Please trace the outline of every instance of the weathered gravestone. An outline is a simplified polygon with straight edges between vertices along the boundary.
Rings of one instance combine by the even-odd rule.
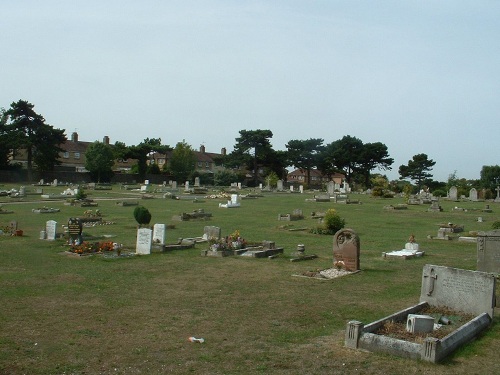
[[[209,241],[212,240],[220,240],[221,236],[221,229],[220,227],[212,226],[205,226],[204,229],[204,233],[202,237],[202,239]]]
[[[69,218],[68,223],[69,243],[72,245],[78,245],[82,243],[82,223],[81,219],[77,218]]]
[[[136,254],[138,254],[147,255],[151,253],[152,239],[152,230],[147,228],[139,228],[137,232],[136,250]]]
[[[487,232],[482,232],[478,233],[477,240],[477,270],[480,271],[493,273],[500,274],[500,230],[494,230]]]
[[[471,188],[469,192],[469,200],[474,201],[478,201],[478,193],[476,189],[475,188]]]
[[[278,180],[277,183],[277,191],[283,191],[283,180]]]
[[[172,181],[172,185],[171,183],[172,190],[177,190],[177,181]]]
[[[420,301],[419,303],[384,318],[365,325],[361,322],[355,320],[348,322],[345,334],[345,346],[353,348],[396,355],[413,359],[419,359],[435,363],[442,360],[462,345],[472,340],[490,325],[493,318],[495,303],[496,280],[494,276],[488,273],[433,265],[425,265],[422,274]],[[407,341],[379,333],[379,329],[384,327],[386,323],[392,324],[401,323],[408,325],[408,319],[429,306],[450,311],[455,314],[469,314],[475,317],[440,339],[432,337],[432,331],[421,341]]]
[[[335,191],[335,185],[334,181],[329,181],[327,185],[327,193],[331,196],[333,196]]]
[[[55,240],[56,238],[57,222],[53,220],[50,220],[46,222],[46,236],[47,240]]]
[[[155,223],[153,229],[153,243],[155,244],[164,245],[165,243],[166,230],[166,226],[167,225],[163,224]]]
[[[454,201],[458,200],[458,190],[456,186],[451,186],[453,187],[450,187],[448,195],[450,200]]]
[[[358,235],[351,229],[341,229],[335,233],[333,241],[333,249],[334,263],[339,265],[339,262],[343,262],[345,271],[356,271],[360,270],[360,240]]]
[[[197,177],[195,177],[194,187],[200,187],[200,179],[197,175]]]

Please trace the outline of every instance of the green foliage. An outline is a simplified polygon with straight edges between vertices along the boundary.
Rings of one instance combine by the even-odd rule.
[[[277,183],[279,179],[278,175],[274,172],[270,172],[265,178],[266,184],[269,182],[270,187],[274,187],[277,186]]]
[[[148,225],[150,222],[152,217],[150,212],[146,207],[142,206],[138,206],[134,209],[133,214],[135,219],[139,225]]]
[[[480,173],[480,187],[488,189],[495,190],[500,182],[500,168],[499,164],[494,166],[483,166]]]
[[[223,170],[225,171],[217,171],[214,176],[214,185],[217,186],[230,186],[231,183],[237,181],[237,176],[234,172],[227,170]]]
[[[320,153],[324,150],[323,139],[318,138],[312,139],[313,138],[306,140],[291,140],[287,143],[288,159],[289,165],[293,165],[297,168],[306,171],[306,186],[310,186],[311,182],[311,177],[310,173],[312,169],[318,166],[320,159]]]
[[[79,192],[75,195],[75,199],[79,200],[83,200],[83,199],[87,198],[87,194],[85,193],[83,188],[79,188],[78,191]]]
[[[500,229],[500,221],[496,221],[492,223],[492,229]]]
[[[408,165],[401,165],[399,168],[400,179],[408,178],[416,183],[417,187],[421,187],[424,181],[433,176],[429,173],[436,162],[431,159],[430,160],[426,154],[421,153],[421,154],[414,155],[412,159],[408,161]]]
[[[159,174],[161,173],[158,164],[154,163],[150,164],[149,164],[147,168],[147,173],[150,174]]]
[[[100,142],[95,142],[90,144],[85,154],[85,167],[91,174],[94,180],[100,182],[105,180],[109,180],[112,174],[112,168],[114,164],[114,154],[112,149],[110,145]]]
[[[333,235],[339,230],[345,227],[345,219],[341,218],[335,209],[328,209],[325,214],[322,225],[316,227],[310,230],[312,233],[321,234]]]
[[[447,195],[446,191],[445,191],[441,189],[437,189],[439,190],[435,190],[432,192],[433,196],[440,197],[446,197]]]
[[[179,182],[183,182],[189,179],[191,175],[195,170],[196,159],[194,151],[191,146],[184,141],[177,143],[172,153],[171,159],[169,165],[173,178]]]

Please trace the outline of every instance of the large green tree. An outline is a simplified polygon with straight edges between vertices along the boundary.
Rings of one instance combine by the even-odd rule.
[[[162,145],[161,138],[146,138],[145,140],[137,145],[131,146],[125,150],[121,149],[121,154],[123,158],[129,158],[136,159],[138,164],[138,173],[141,179],[144,179],[146,175],[149,157],[150,153],[156,152],[164,154],[172,148],[167,145]],[[120,143],[116,146],[119,147]]]
[[[259,179],[259,169],[264,167],[274,153],[270,141],[273,135],[273,133],[269,130],[258,130],[239,130],[240,137],[236,138],[236,143],[234,147],[234,151],[227,156],[224,162],[226,166],[234,168],[244,167],[252,171],[254,185],[257,186]]]
[[[480,172],[480,183],[481,187],[494,191],[500,183],[500,165],[495,165],[493,166],[483,166]]]
[[[351,183],[354,173],[359,170],[359,166],[361,162],[361,157],[363,150],[363,142],[358,138],[347,135],[342,138],[327,145],[321,155],[320,168],[325,174],[332,174],[336,172],[341,172],[346,176],[346,180]]]
[[[286,145],[288,156],[289,165],[292,165],[306,172],[306,183],[308,187],[311,182],[311,170],[317,167],[319,163],[321,153],[325,148],[323,145],[323,139],[319,138],[313,138],[306,140],[290,140]]]
[[[41,173],[48,170],[52,170],[56,165],[61,163],[58,161],[59,153],[63,151],[59,146],[67,140],[63,130],[56,129],[52,126],[45,123],[44,117],[34,111],[34,105],[24,100],[20,100],[17,102],[13,102],[10,107],[5,113],[8,117],[8,121],[5,127],[5,137],[10,149],[14,152],[25,152],[27,161],[28,180],[32,182],[32,175],[34,167]]]
[[[193,148],[188,144],[184,141],[177,143],[171,154],[171,157],[169,163],[169,169],[172,174],[173,178],[179,182],[183,182],[189,179],[189,178],[194,171],[196,167],[196,157]]]
[[[115,155],[111,146],[107,144],[100,142],[95,142],[89,145],[85,153],[85,167],[90,173],[94,181],[100,182],[103,180],[108,180],[112,175],[112,168],[114,164]]]
[[[4,108],[0,108],[0,170],[9,169],[9,164],[10,148],[7,139],[6,126],[8,117]]]
[[[411,160],[409,160],[407,165],[401,165],[399,168],[400,179],[405,179],[409,178],[410,180],[414,181],[418,188],[422,188],[423,181],[432,177],[431,171],[436,162],[428,158],[428,155],[421,153],[413,156]]]
[[[375,169],[384,170],[390,170],[392,169],[391,165],[394,163],[394,159],[389,157],[388,149],[386,145],[380,142],[373,143],[366,143],[363,145],[361,154],[359,158],[358,168],[359,172],[364,178],[364,183],[366,187],[370,187],[371,183],[371,171]]]

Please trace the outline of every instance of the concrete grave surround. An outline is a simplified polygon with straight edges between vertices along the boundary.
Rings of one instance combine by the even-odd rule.
[[[136,254],[138,254],[147,255],[151,253],[152,239],[152,230],[148,228],[139,228],[137,232],[136,250]]]
[[[333,245],[333,250],[334,262],[343,261],[345,270],[350,271],[356,271],[360,270],[360,240],[358,235],[351,229],[341,229],[334,234]]]
[[[165,244],[166,230],[166,226],[165,224],[155,223],[153,229],[153,243],[163,245]]]
[[[53,220],[50,220],[46,222],[46,236],[47,240],[55,240],[56,238],[56,236],[57,222]]]
[[[493,275],[488,273],[427,264],[423,267],[421,286],[420,303],[366,325],[361,322],[353,320],[348,322],[345,334],[345,346],[351,348],[379,352],[436,363],[442,360],[462,345],[474,339],[477,335],[488,327],[492,321],[495,304],[496,279]],[[406,322],[407,326],[414,330],[428,323],[419,312],[429,306],[448,308],[454,311],[475,315],[475,317],[441,339],[426,337],[422,343],[411,342],[374,333],[387,322]],[[420,316],[420,322],[409,322],[408,319]]]
[[[477,271],[489,272],[497,274],[500,274],[500,230],[494,230],[487,232],[482,232],[478,233],[477,240]]]

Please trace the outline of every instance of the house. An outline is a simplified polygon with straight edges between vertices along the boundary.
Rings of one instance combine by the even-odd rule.
[[[336,184],[341,185],[345,178],[344,174],[336,173],[331,176],[325,175],[320,171],[316,169],[312,169],[310,172],[310,184],[313,186],[320,186],[329,182],[332,181]],[[307,171],[302,169],[297,169],[287,174],[287,182],[290,184],[295,184],[302,185],[307,184]]]

